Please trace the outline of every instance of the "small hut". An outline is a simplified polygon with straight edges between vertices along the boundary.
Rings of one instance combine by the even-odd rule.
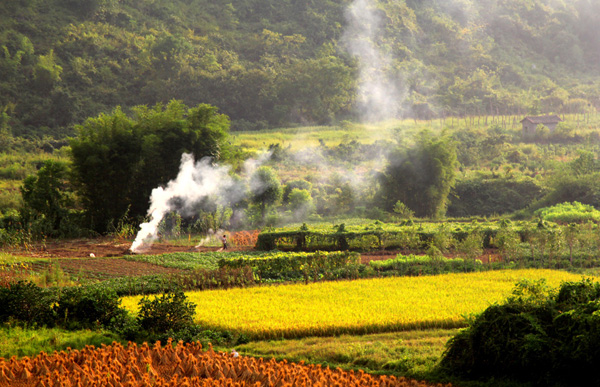
[[[531,136],[535,135],[537,126],[541,124],[545,126],[552,132],[553,132],[559,122],[563,121],[559,116],[555,115],[545,115],[543,116],[527,116],[522,120],[521,120],[523,135],[527,136]]]

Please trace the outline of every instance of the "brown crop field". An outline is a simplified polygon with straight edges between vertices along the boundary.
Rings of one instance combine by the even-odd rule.
[[[211,346],[206,352],[199,343],[193,343],[172,345],[170,341],[164,347],[159,341],[152,347],[145,343],[139,346],[131,342],[125,347],[117,343],[99,348],[87,347],[82,350],[69,350],[49,355],[43,352],[33,358],[25,357],[21,359],[14,357],[9,360],[0,357],[0,386],[30,386],[35,387],[82,386],[214,386],[218,387],[267,386],[287,387],[296,386],[329,386],[336,387],[369,386],[401,387],[452,386],[450,385],[432,384],[391,376],[375,376],[359,371],[345,371],[317,365],[310,365],[242,356],[232,353],[214,352]]]

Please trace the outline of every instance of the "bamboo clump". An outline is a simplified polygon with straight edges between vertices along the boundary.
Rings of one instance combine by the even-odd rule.
[[[47,354],[43,351],[36,357],[0,359],[0,386],[63,387],[139,387],[144,386],[173,387],[177,386],[186,387],[257,387],[262,386],[285,387],[305,386],[322,387],[349,387],[358,386],[381,387],[410,387],[443,386],[391,376],[374,376],[361,371],[345,371],[317,365],[310,365],[242,356],[213,351],[212,346],[205,352],[200,343],[174,344],[170,341],[163,347],[159,341],[154,345],[129,343],[126,347],[116,342],[98,348],[88,346],[81,350],[69,350]]]

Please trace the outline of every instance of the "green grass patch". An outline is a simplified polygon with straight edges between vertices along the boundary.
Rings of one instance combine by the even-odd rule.
[[[68,348],[77,349],[81,349],[88,345],[100,346],[103,344],[108,344],[121,339],[115,334],[104,331],[93,331],[89,330],[69,331],[53,328],[42,328],[12,327],[6,326],[0,326],[0,357],[9,358],[12,356],[16,356],[20,357],[37,355],[42,351],[49,353],[56,351],[66,350]]]
[[[0,264],[14,264],[40,262],[45,262],[50,260],[46,258],[40,258],[28,257],[16,255],[6,252],[0,251]]]
[[[315,337],[291,340],[273,340],[252,342],[236,347],[237,351],[245,355],[268,358],[272,357],[297,362],[302,361],[319,364],[327,365],[331,368],[340,367],[346,369],[363,369],[370,372],[379,372],[394,373],[419,378],[429,374],[437,364],[445,348],[446,342],[457,333],[459,329],[435,329],[433,330],[416,330],[391,333],[360,335],[343,335],[335,337]]]
[[[282,147],[297,150],[318,146],[322,143],[328,146],[336,145],[354,140],[363,143],[371,143],[377,140],[393,138],[396,133],[415,133],[426,128],[436,130],[441,128],[439,121],[433,122],[416,122],[412,120],[391,120],[371,125],[345,122],[338,126],[316,126],[280,128],[256,131],[237,131],[230,134],[231,145],[238,146],[251,150],[258,150],[265,149],[271,144],[278,144]]]
[[[222,259],[236,259],[264,255],[264,252],[205,252],[201,253],[193,252],[180,252],[176,253],[170,253],[158,255],[133,255],[123,256],[126,260],[150,263],[165,267],[176,268],[184,270],[202,269],[211,270],[219,269],[218,261]]]

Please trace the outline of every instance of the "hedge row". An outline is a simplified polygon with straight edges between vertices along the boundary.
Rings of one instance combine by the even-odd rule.
[[[342,224],[331,227],[318,226],[310,229],[305,225],[296,230],[284,229],[263,231],[258,237],[256,246],[257,250],[306,251],[366,251],[386,249],[426,250],[431,244],[441,249],[456,247],[469,236],[476,232],[481,239],[481,248],[501,248],[508,234],[515,235],[520,242],[543,244],[552,239],[560,238],[563,245],[570,243],[567,238],[584,240],[597,239],[600,234],[600,227],[593,223],[561,225],[544,221],[534,222],[519,222],[512,225],[510,221],[504,220],[499,222],[473,223],[469,224],[453,223],[437,224],[433,223],[411,224],[373,224],[361,227],[352,226],[347,228]]]
[[[413,226],[402,228],[398,230],[335,231],[309,231],[305,230],[287,231],[272,231],[262,232],[258,237],[256,249],[261,250],[279,250],[314,251],[318,250],[329,251],[338,250],[365,251],[387,249],[424,249],[432,242],[438,233],[437,231],[423,231]],[[491,247],[491,242],[498,229],[497,227],[479,228],[483,238],[483,247]],[[470,232],[462,229],[448,230],[449,235],[455,240],[461,241],[468,236]]]
[[[153,275],[134,277],[116,278],[88,285],[88,287],[108,289],[115,292],[119,296],[141,295],[162,293],[173,289],[192,290],[225,289],[235,287],[243,287],[253,285],[255,282],[254,275],[251,268],[247,267],[233,268],[225,267],[213,270],[202,269],[190,270],[186,273],[163,275]]]
[[[234,269],[246,267],[251,267],[255,275],[261,280],[295,280],[302,279],[306,282],[310,279],[316,280],[323,279],[333,279],[348,276],[348,270],[353,271],[357,271],[360,263],[360,254],[351,252],[328,252],[318,251],[314,253],[277,253],[260,257],[248,257],[236,259],[223,259],[219,261],[219,267]],[[356,277],[357,273],[353,276]]]
[[[393,272],[394,275],[403,276],[413,276],[450,273],[473,272],[485,270],[489,270],[489,267],[485,267],[480,260],[474,260],[458,258],[446,258],[442,256],[434,257],[427,255],[411,255],[405,256],[400,254],[396,258],[378,261],[370,261],[369,263],[372,268],[381,273]],[[507,267],[510,265],[496,265],[495,266]]]

